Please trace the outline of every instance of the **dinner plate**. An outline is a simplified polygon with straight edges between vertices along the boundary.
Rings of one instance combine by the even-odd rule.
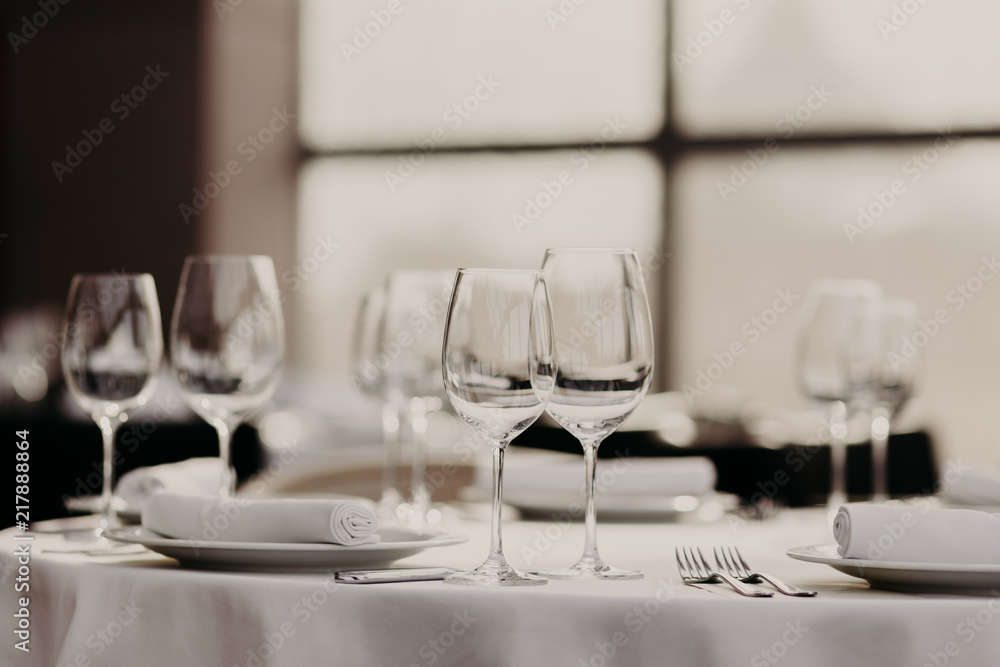
[[[379,530],[381,541],[376,544],[349,546],[321,543],[271,543],[204,541],[169,538],[139,526],[110,529],[106,536],[117,541],[142,545],[153,551],[178,560],[184,566],[203,569],[268,571],[323,571],[353,568],[376,568],[434,547],[446,546],[466,542],[468,537],[435,533],[419,533],[402,529],[386,528]]]
[[[911,592],[972,593],[989,594],[993,589],[1000,588],[1000,565],[922,563],[879,561],[841,557],[837,552],[837,544],[799,547],[788,550],[787,555],[797,560],[825,564],[849,575],[867,580],[874,587],[891,590]]]
[[[658,495],[597,494],[598,520],[614,522],[655,522],[714,521],[722,518],[726,511],[738,507],[738,498],[732,494],[713,493],[699,496],[687,495],[672,496]],[[584,499],[579,494],[540,490],[504,489],[504,503],[519,509],[525,519],[539,518],[549,520],[567,515],[574,519],[582,519],[584,515]]]

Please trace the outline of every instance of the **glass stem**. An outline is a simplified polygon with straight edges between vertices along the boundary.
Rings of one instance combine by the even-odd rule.
[[[219,456],[222,463],[222,481],[219,493],[220,497],[235,497],[236,476],[231,457],[231,444],[233,427],[220,420],[214,423],[218,434],[219,446]]]
[[[397,406],[391,401],[385,401],[382,412],[382,424],[384,455],[384,463],[379,513],[386,517],[395,518],[398,505],[402,502],[402,495],[399,478],[401,458],[400,427],[400,412]]]
[[[493,458],[493,480],[491,538],[490,553],[487,561],[491,566],[506,568],[507,565],[502,550],[501,518],[502,498],[502,480],[505,443],[491,443]]]
[[[413,448],[411,461],[410,502],[416,512],[423,516],[429,506],[431,494],[426,477],[428,454],[427,427],[428,429],[427,412],[423,399],[416,398],[411,401],[410,413],[413,437]]]
[[[581,440],[585,457],[586,476],[585,541],[584,552],[580,563],[600,563],[600,558],[597,547],[596,531],[597,527],[596,494],[597,453],[601,440],[597,439]]]
[[[99,533],[118,526],[117,515],[113,500],[113,478],[116,434],[121,421],[102,415],[97,421],[102,433],[103,445],[102,476],[102,488],[101,501],[102,513],[99,523]]]
[[[890,428],[891,416],[888,409],[883,406],[877,406],[872,413],[871,433],[872,453],[872,487],[873,491],[872,500],[876,503],[884,502],[888,499],[887,480],[887,451]]]
[[[828,497],[828,509],[836,510],[847,501],[845,468],[846,468],[847,427],[846,416],[846,405],[840,401],[835,401],[832,405],[830,415],[830,448],[831,480],[830,493]]]

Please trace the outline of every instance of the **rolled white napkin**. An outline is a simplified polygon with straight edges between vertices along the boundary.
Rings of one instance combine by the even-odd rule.
[[[704,495],[714,490],[717,470],[709,459],[701,457],[621,457],[613,459],[599,459],[597,467],[598,494],[649,496]],[[505,491],[540,491],[577,494],[584,492],[584,462],[581,456],[556,455],[546,460],[531,461],[531,457],[526,457],[523,463],[510,458],[511,465],[505,465],[503,486]],[[488,475],[483,475],[482,486],[488,487]]]
[[[187,494],[215,494],[221,489],[224,467],[220,457],[196,457],[178,462],[137,468],[121,476],[116,486],[116,493],[124,502],[127,509],[140,512],[153,494],[161,490]]]
[[[142,512],[142,527],[168,537],[198,541],[300,543],[330,543],[348,546],[378,543],[377,520],[373,511],[359,501],[344,499],[313,499],[297,498],[255,499],[179,494],[160,490],[153,495]]]
[[[983,466],[972,470],[966,470],[949,482],[945,480],[942,496],[947,501],[958,504],[969,505],[1000,506],[1000,468]]]
[[[975,510],[921,508],[906,506],[852,504],[841,507],[834,519],[833,532],[838,545],[838,552],[842,557],[881,561],[952,564],[1000,564],[1000,515]]]

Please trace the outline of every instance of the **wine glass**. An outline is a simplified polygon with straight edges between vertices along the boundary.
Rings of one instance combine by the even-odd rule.
[[[444,580],[449,583],[491,586],[534,585],[547,583],[544,578],[517,572],[506,561],[503,554],[500,522],[504,452],[509,442],[537,419],[543,411],[552,389],[554,372],[551,316],[543,274],[536,270],[458,269],[449,308],[442,352],[442,372],[448,397],[459,415],[489,441],[493,456],[492,526],[490,552],[485,562],[474,570],[450,575]]]
[[[888,500],[888,481],[887,450],[892,421],[912,394],[919,368],[919,348],[912,342],[917,331],[917,307],[910,300],[885,298],[879,301],[875,315],[879,343],[878,348],[879,352],[874,368],[875,383],[873,388],[871,425],[873,490],[872,501],[876,503]]]
[[[183,397],[192,410],[216,428],[224,472],[220,490],[221,497],[235,494],[235,476],[230,457],[231,437],[238,425],[270,398],[279,380],[284,355],[284,327],[281,306],[283,295],[278,291],[272,259],[266,256],[187,256],[182,272],[171,325],[171,363]]]
[[[160,310],[153,278],[150,274],[112,274],[76,274],[71,282],[64,322],[61,362],[65,381],[71,397],[100,427],[103,441],[102,490],[99,503],[100,517],[93,544],[87,551],[108,551],[114,548],[104,535],[105,531],[118,525],[112,488],[116,434],[121,424],[127,421],[130,413],[146,404],[154,390],[163,352]]]
[[[397,510],[403,502],[402,484],[399,478],[401,461],[400,424],[400,410],[396,403],[388,399],[384,369],[390,362],[389,355],[381,351],[379,338],[385,307],[386,296],[384,286],[379,286],[369,291],[363,298],[356,317],[352,343],[352,369],[351,384],[363,394],[381,402],[381,427],[383,436],[384,460],[381,496],[378,505],[379,517],[387,519],[397,519]]]
[[[387,398],[397,409],[402,421],[400,432],[411,451],[411,475],[408,498],[396,507],[398,520],[417,527],[422,523],[430,506],[431,492],[426,476],[428,440],[427,433],[429,416],[443,408],[445,395],[441,377],[441,349],[448,305],[455,277],[455,269],[442,270],[397,270],[390,273],[385,284],[385,304],[379,335],[379,361],[384,370]]]
[[[619,569],[608,565],[599,556],[596,537],[596,463],[599,444],[618,428],[639,404],[648,390],[654,367],[654,346],[652,324],[644,281],[637,255],[633,249],[597,248],[554,248],[546,251],[542,266],[549,289],[556,342],[555,364],[557,369],[555,385],[546,410],[560,425],[576,437],[583,447],[586,475],[585,547],[582,557],[571,567],[543,575],[558,578],[591,578],[614,579],[641,578],[642,572]]]
[[[834,511],[847,500],[845,473],[847,435],[847,421],[851,411],[873,391],[872,377],[866,361],[874,350],[870,315],[881,296],[881,287],[875,281],[855,279],[828,279],[818,281],[811,286],[803,305],[802,321],[796,357],[797,377],[801,389],[808,397],[829,405],[831,476],[828,509]]]

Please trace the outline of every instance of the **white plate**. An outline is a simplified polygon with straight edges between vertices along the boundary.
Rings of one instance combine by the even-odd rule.
[[[685,495],[680,496],[603,494],[597,493],[598,518],[602,521],[621,522],[642,522],[713,521],[721,519],[727,510],[738,507],[738,499],[735,495],[714,493],[698,496]],[[584,517],[584,498],[577,494],[538,490],[504,489],[504,502],[520,510],[524,518],[554,519],[566,514],[575,519]]]
[[[142,545],[153,551],[178,560],[184,566],[207,569],[269,571],[322,571],[358,568],[376,568],[418,553],[429,548],[456,544],[468,541],[466,536],[426,533],[422,534],[407,530],[384,528],[379,531],[382,541],[376,544],[351,546],[317,543],[282,543],[212,542],[176,539],[162,536],[138,526],[109,530],[106,536],[117,541]]]
[[[794,559],[828,565],[846,574],[867,580],[874,587],[892,590],[911,592],[972,593],[988,594],[994,589],[1000,587],[1000,565],[917,563],[909,563],[848,558],[841,557],[837,552],[837,544],[793,548],[787,551],[787,555]]]

